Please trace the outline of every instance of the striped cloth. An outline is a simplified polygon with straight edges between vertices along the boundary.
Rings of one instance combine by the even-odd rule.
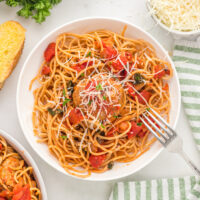
[[[182,102],[184,106],[186,115],[187,115],[190,124],[194,139],[196,143],[199,150],[200,150],[200,42],[182,41],[175,41],[173,56],[173,60],[175,63],[176,69],[178,73],[181,88]]]
[[[132,182],[120,182],[115,184],[112,192],[110,196],[109,200],[199,200],[200,198],[200,184],[199,186],[200,179],[197,177],[192,176],[190,177],[179,178],[167,179],[161,179],[148,181]]]
[[[173,58],[179,78],[181,90],[182,102],[184,106],[187,117],[190,124],[193,136],[199,150],[200,150],[200,40],[195,42],[187,41],[181,41],[177,40],[174,44]],[[177,178],[171,179],[162,179],[149,181],[131,182],[120,182],[115,184],[109,200],[200,200],[200,178],[192,176],[192,177]]]

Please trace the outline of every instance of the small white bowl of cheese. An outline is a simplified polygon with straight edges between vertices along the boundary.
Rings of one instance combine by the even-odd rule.
[[[188,39],[193,40],[198,39],[196,38],[200,36],[200,4],[199,0],[147,0],[147,7],[151,15],[155,22],[165,30],[170,33],[171,33],[175,40],[176,39]]]

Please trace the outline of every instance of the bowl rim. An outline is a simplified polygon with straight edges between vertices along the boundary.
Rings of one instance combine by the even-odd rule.
[[[168,26],[161,22],[161,20],[159,20],[159,19],[155,14],[150,12],[151,7],[150,2],[150,0],[147,0],[146,5],[146,6],[148,10],[151,15],[151,16],[158,25],[159,23],[159,26],[168,32],[174,35],[183,36],[181,37],[185,37],[189,36],[188,37],[192,35],[198,35],[196,36],[200,35],[200,29],[198,30],[184,31],[186,32],[182,31],[179,31],[174,29],[170,29]]]
[[[4,130],[0,129],[0,136],[2,136],[11,147],[25,160],[25,162],[33,168],[35,179],[37,183],[38,181],[39,188],[41,191],[42,200],[46,200],[48,199],[47,196],[46,188],[41,174],[37,165],[34,160],[26,149],[14,138]]]
[[[108,17],[95,16],[91,17],[85,17],[76,19],[63,24],[55,28],[47,34],[41,38],[31,51],[27,57],[24,63],[19,76],[17,86],[16,99],[17,113],[19,122],[23,133],[25,137],[29,144],[35,152],[39,155],[41,159],[47,163],[49,163],[47,164],[63,174],[74,178],[79,180],[92,181],[100,182],[103,181],[108,181],[115,180],[126,177],[139,171],[142,169],[154,160],[164,149],[164,147],[161,147],[152,157],[152,158],[142,164],[137,170],[128,172],[128,173],[121,175],[119,174],[118,176],[105,178],[101,179],[94,179],[89,177],[85,178],[77,177],[79,176],[74,176],[68,173],[60,168],[58,168],[51,164],[51,162],[45,157],[40,154],[38,150],[34,148],[34,147],[29,139],[27,134],[25,134],[25,128],[20,116],[19,96],[20,90],[21,80],[28,61],[31,57],[34,52],[43,41],[49,37],[54,33],[65,27],[74,23],[91,20],[105,20],[119,22],[126,24],[135,28],[142,32],[144,32],[148,37],[149,38],[155,42],[165,54],[166,58],[171,62],[169,63],[173,66],[173,70],[175,67],[170,57],[167,52],[161,44],[149,33],[138,26],[129,22],[128,21],[113,17]],[[177,113],[176,118],[174,122],[174,128],[176,127],[178,119],[179,119],[181,102],[180,89],[179,81],[178,80],[178,76],[175,70],[174,71],[173,75],[177,81],[178,95],[177,97],[178,103]]]

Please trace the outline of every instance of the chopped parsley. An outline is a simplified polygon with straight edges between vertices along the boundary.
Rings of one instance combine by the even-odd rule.
[[[91,105],[92,101],[91,99],[88,104],[89,105]]]
[[[151,111],[150,110],[149,106],[148,108],[146,108],[147,111]]]
[[[108,167],[107,165],[108,169],[112,169],[114,165],[114,162],[112,162],[108,163]]]
[[[91,57],[91,52],[90,50],[86,56],[87,57]]]
[[[74,87],[74,85],[71,79],[67,84],[67,86],[68,88],[73,87]]]
[[[102,90],[103,89],[101,84],[99,83],[96,87],[97,90]]]
[[[67,135],[66,135],[59,136],[63,139],[67,139],[68,138]]]
[[[57,114],[63,113],[63,110],[59,109],[53,110],[52,108],[48,108],[47,111],[52,115],[50,116],[55,116]]]
[[[117,115],[112,116],[116,119],[120,117]]]
[[[84,77],[84,73],[80,73],[82,74],[79,76]]]
[[[142,126],[142,122],[140,122],[136,124],[139,126]]]
[[[101,122],[101,126],[104,130],[105,127]]]
[[[106,100],[107,99],[106,96],[103,96],[103,99]]]
[[[139,73],[135,73],[134,76],[135,84],[139,84],[143,82],[144,77]]]
[[[66,92],[64,88],[63,90],[63,96],[65,97],[66,96]]]
[[[71,102],[71,99],[65,98],[65,100],[63,102],[63,106],[65,106],[70,100]]]

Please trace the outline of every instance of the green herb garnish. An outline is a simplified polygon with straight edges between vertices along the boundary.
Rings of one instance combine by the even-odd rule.
[[[101,126],[104,130],[105,127],[101,122]]]
[[[88,104],[89,105],[91,105],[92,101],[91,99]]]
[[[60,114],[64,112],[63,111],[62,109],[56,109],[56,114]]]
[[[108,163],[108,167],[107,165],[108,169],[112,169],[114,165],[114,162],[112,162]]]
[[[64,88],[63,91],[63,96],[66,97],[66,92]]]
[[[97,90],[102,90],[103,89],[101,84],[99,83],[96,87]]]
[[[106,100],[107,99],[106,96],[103,96],[103,99]]]
[[[59,136],[63,139],[67,139],[68,138],[67,135],[66,135]]]
[[[86,56],[87,57],[91,57],[91,52],[90,50]]]
[[[63,110],[59,109],[53,110],[52,108],[48,108],[47,111],[53,116],[55,116],[57,114],[63,113]]]
[[[139,126],[142,126],[142,122],[140,122],[136,124]]]
[[[65,106],[70,100],[71,102],[71,99],[65,98],[65,100],[63,102],[63,106]]]
[[[46,17],[50,15],[50,9],[51,11],[52,7],[61,2],[61,0],[0,0],[0,2],[3,1],[9,6],[12,7],[21,6],[20,10],[17,11],[17,14],[27,19],[28,18],[30,17],[34,19],[38,23],[43,23],[41,22],[45,21]]]
[[[150,110],[149,106],[148,108],[146,108],[147,111],[151,111]]]
[[[82,74],[79,76],[84,77],[84,73],[80,73]]]
[[[120,117],[117,115],[112,116],[116,119]]]
[[[74,87],[74,85],[72,81],[71,80],[67,83],[67,87],[70,88],[70,87]]]
[[[53,117],[56,113],[52,108],[48,108],[47,110]]]
[[[139,84],[143,82],[144,77],[139,73],[135,73],[134,76],[135,84]]]

